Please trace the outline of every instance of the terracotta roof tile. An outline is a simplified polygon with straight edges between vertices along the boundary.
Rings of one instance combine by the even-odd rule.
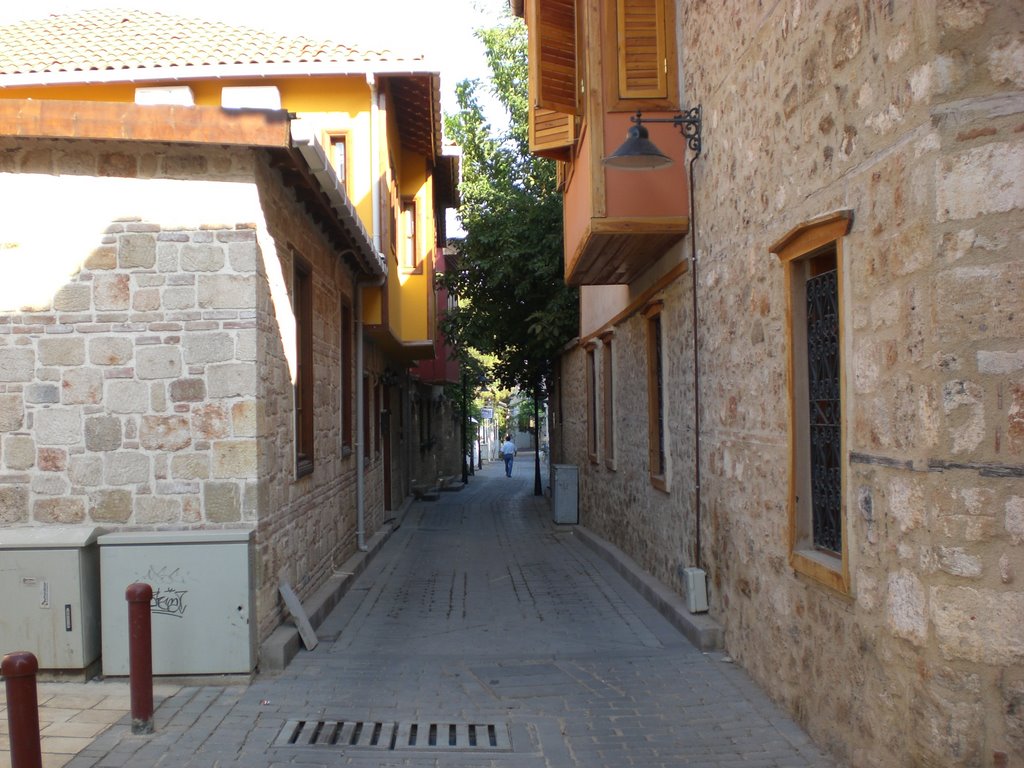
[[[104,9],[68,14],[54,14],[41,19],[20,21],[0,26],[0,76],[123,71],[127,80],[140,69],[152,75],[161,70],[196,69],[191,74],[202,77],[202,68],[227,65],[252,66],[313,64],[318,65],[339,65],[376,62],[421,61],[422,57],[402,56],[386,50],[362,50],[340,43],[287,36],[219,22],[175,16],[153,11]],[[168,76],[180,76],[181,72],[171,71]]]

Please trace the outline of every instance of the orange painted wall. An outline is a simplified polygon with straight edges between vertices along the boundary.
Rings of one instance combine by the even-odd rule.
[[[580,244],[589,227],[594,208],[592,188],[592,171],[590,163],[590,132],[583,128],[577,148],[577,155],[572,167],[572,172],[563,197],[565,276],[569,275],[575,265],[575,255]]]

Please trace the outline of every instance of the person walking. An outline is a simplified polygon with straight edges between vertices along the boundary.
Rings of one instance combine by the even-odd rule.
[[[501,453],[505,463],[506,476],[511,478],[512,474],[513,459],[517,451],[515,443],[512,441],[511,434],[507,434],[501,448]]]

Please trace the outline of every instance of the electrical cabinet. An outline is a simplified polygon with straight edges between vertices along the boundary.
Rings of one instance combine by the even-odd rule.
[[[702,613],[708,611],[708,606],[706,578],[706,572],[702,569],[694,567],[683,568],[685,596],[688,610],[692,613]]]
[[[128,608],[125,589],[134,582],[148,583],[152,589],[151,622],[153,674],[159,675],[236,674],[253,672],[256,662],[256,621],[252,531],[248,530],[117,532],[99,537],[101,571],[103,675],[123,676],[129,673],[128,642]]]
[[[561,524],[578,524],[579,520],[578,503],[578,467],[574,465],[554,464],[552,468],[552,508],[553,522]]]
[[[89,526],[42,526],[0,529],[0,593],[3,607],[0,611],[0,655],[17,651],[28,651],[36,655],[40,670],[87,676],[100,655],[100,568],[97,538],[103,529]]]

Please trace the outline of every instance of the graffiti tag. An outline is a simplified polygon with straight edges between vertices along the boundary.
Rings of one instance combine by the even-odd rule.
[[[189,591],[167,588],[160,588],[154,591],[151,603],[151,613],[165,615],[177,618],[182,618],[187,608],[185,597]]]

